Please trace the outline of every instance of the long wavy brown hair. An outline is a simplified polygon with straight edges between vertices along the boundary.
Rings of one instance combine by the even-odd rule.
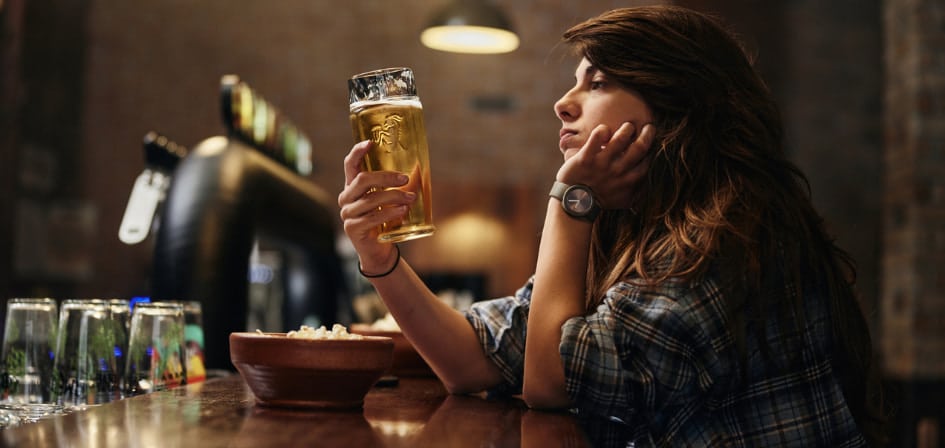
[[[855,268],[852,258],[835,244],[811,202],[807,178],[787,157],[783,148],[781,119],[777,104],[736,37],[716,18],[681,7],[657,6],[617,9],[572,27],[563,36],[564,42],[612,80],[641,94],[652,110],[658,137],[650,151],[650,165],[633,210],[607,210],[595,224],[588,274],[588,308],[596,306],[612,284],[632,277],[652,284],[670,279],[697,280],[712,272],[718,277],[730,311],[730,329],[743,348],[747,333],[747,321],[762,323],[753,327],[761,333],[772,317],[781,328],[801,330],[808,291],[829,301],[834,363],[840,374],[845,397],[862,431],[874,442],[881,442],[885,418],[869,331],[854,290]]]

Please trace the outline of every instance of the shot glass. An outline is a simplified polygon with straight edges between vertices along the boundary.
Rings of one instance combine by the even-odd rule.
[[[132,312],[127,359],[126,363],[124,388],[126,397],[169,389],[186,384],[184,333],[184,311],[181,303],[162,302],[136,303]]]
[[[429,153],[421,103],[416,90],[414,75],[411,69],[402,67],[376,70],[356,75],[349,79],[349,114],[355,141],[371,140],[374,144],[372,150],[365,155],[362,168],[366,171],[395,171],[408,175],[409,181],[399,189],[416,193],[417,197],[402,220],[383,223],[379,230],[378,240],[385,242],[400,242],[432,235],[435,230],[432,217],[432,193],[430,175]]]
[[[58,306],[56,300],[45,298],[13,298],[8,301],[3,340],[0,385],[3,402],[17,404],[48,404],[52,402],[54,361],[54,348],[56,343]]]
[[[94,299],[64,300],[60,309],[58,337],[56,347],[56,384],[58,388],[57,401],[69,410],[77,410],[111,401],[120,398],[120,374],[119,361],[115,348],[121,344],[120,339],[124,337],[124,333],[120,331],[119,324],[114,321],[107,301]]]

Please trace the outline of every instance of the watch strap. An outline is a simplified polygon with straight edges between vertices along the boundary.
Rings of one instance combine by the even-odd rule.
[[[557,181],[555,181],[549,193],[549,196],[558,199],[559,201],[563,199],[564,192],[570,187],[570,185]]]

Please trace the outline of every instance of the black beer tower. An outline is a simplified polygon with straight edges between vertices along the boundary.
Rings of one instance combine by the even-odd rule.
[[[349,303],[339,257],[335,248],[335,220],[331,197],[303,176],[312,171],[311,142],[288,118],[235,75],[226,75],[221,78],[222,115],[227,135],[209,137],[196,144],[176,163],[163,207],[157,219],[152,278],[154,299],[198,300],[202,305],[205,342],[205,362],[208,369],[231,369],[228,346],[228,333],[247,330],[249,257],[255,241],[262,239],[285,250],[287,263],[283,268],[283,287],[283,326],[298,329],[302,317],[315,314],[326,322],[336,322],[340,304]]]

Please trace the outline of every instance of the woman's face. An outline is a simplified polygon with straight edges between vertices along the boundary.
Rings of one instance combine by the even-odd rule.
[[[584,145],[593,129],[600,124],[608,126],[611,132],[615,132],[623,122],[631,122],[638,132],[645,124],[652,122],[652,112],[639,94],[609,79],[585,58],[580,63],[575,73],[576,85],[563,95],[554,105],[554,111],[563,124],[560,133],[559,149],[567,160]]]

